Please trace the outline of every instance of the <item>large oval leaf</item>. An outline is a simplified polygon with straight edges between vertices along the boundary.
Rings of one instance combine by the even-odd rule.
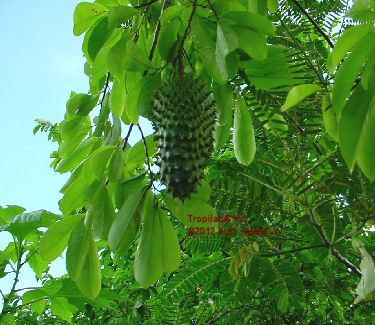
[[[74,215],[63,218],[62,220],[55,223],[46,231],[41,239],[39,248],[40,250],[40,255],[43,260],[49,263],[51,262],[61,255],[68,243],[71,232],[78,222],[82,220],[84,216],[82,213],[78,215]]]
[[[235,155],[239,163],[246,165],[252,162],[255,155],[256,149],[255,137],[251,117],[245,102],[242,96],[238,95],[234,114],[234,129],[233,142]]]
[[[68,245],[66,257],[66,264],[68,272],[71,277],[76,283],[79,289],[83,295],[93,300],[99,294],[101,287],[101,268],[96,245],[91,234],[91,230],[86,229],[83,221],[80,221],[71,234]]]
[[[128,236],[133,232],[134,225],[133,220],[139,205],[145,192],[145,187],[139,188],[130,195],[125,202],[116,216],[114,221],[109,232],[108,239],[108,243],[112,251],[116,251],[120,249],[124,246],[123,242],[127,240]]]
[[[143,223],[143,229],[137,249],[135,258],[134,269],[135,278],[142,287],[147,287],[156,282],[162,274],[163,270],[162,247],[162,231],[159,218],[155,211],[155,207],[153,195],[148,192],[145,198],[144,205],[145,203],[145,211]]]

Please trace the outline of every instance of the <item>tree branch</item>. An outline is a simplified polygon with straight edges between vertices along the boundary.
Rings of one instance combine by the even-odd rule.
[[[106,78],[105,85],[102,98],[100,102],[100,104],[101,106],[103,102],[107,92],[109,85],[110,72],[108,72]]]
[[[159,0],[151,0],[148,2],[134,7],[135,9],[139,9],[146,6],[149,6],[154,3],[158,1]]]
[[[154,34],[153,42],[151,48],[149,56],[150,61],[152,61],[152,60],[156,46],[161,26],[161,17],[165,9],[167,8],[168,4],[168,0],[164,0],[163,4],[159,18],[157,22],[156,28]]]
[[[181,42],[178,52],[177,57],[179,64],[179,71],[180,79],[182,76],[184,71],[183,66],[182,60],[183,54],[184,43],[191,28],[191,23],[194,15],[196,11],[197,5],[197,0],[194,0],[193,7],[192,11],[190,16],[183,36]]]
[[[281,251],[277,253],[269,254],[260,254],[257,256],[264,257],[275,257],[281,255],[297,252],[311,249],[318,248],[324,248],[325,246],[325,244],[316,244],[318,245],[314,245],[306,247],[302,247],[294,249],[289,250]]]
[[[153,173],[151,169],[149,155],[147,146],[145,137],[141,127],[138,122],[137,126],[141,134],[142,140],[144,147],[147,160],[147,165],[150,176],[150,183],[149,187],[151,187],[153,184],[154,177]]]
[[[344,264],[344,265],[350,269],[356,274],[360,276],[362,275],[361,271],[352,263],[346,258],[334,247],[332,243],[330,243],[323,230],[321,225],[319,224],[318,223],[315,217],[314,211],[309,206],[309,213],[311,220],[312,223],[316,229],[319,235],[323,241],[325,247],[329,249],[333,256],[335,256],[337,260]]]
[[[330,39],[318,25],[305,9],[304,9],[298,1],[299,0],[291,0],[306,17],[312,24],[327,42],[331,49],[332,47],[333,49],[334,45]]]
[[[219,20],[219,18],[216,11],[212,5],[211,1],[209,0],[207,0],[208,4],[210,8],[213,12],[217,20],[218,22]]]
[[[122,148],[124,152],[125,148],[126,150],[126,146],[128,142],[128,140],[132,131],[134,125],[135,124],[131,123],[127,134],[124,140],[124,143]]]

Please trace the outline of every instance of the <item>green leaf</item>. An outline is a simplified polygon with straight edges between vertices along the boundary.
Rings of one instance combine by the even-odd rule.
[[[176,198],[174,199],[163,191],[162,195],[168,207],[176,218],[185,225],[191,227],[201,227],[203,223],[200,223],[192,219],[191,219],[189,215],[196,216],[210,216],[208,215],[216,216],[216,210],[206,202],[210,199],[211,189],[208,183],[202,181],[195,194],[192,194],[190,199],[185,199],[184,202]],[[207,222],[204,226],[217,228],[217,223],[211,222]]]
[[[59,148],[59,154],[61,158],[68,158],[71,154],[77,147],[86,136],[91,129],[91,125],[89,116],[83,117],[79,116],[75,116],[70,119],[62,121],[59,126],[59,130],[61,135],[62,143]]]
[[[7,231],[15,236],[20,239],[24,239],[26,235],[40,227],[48,227],[61,217],[61,216],[52,213],[45,210],[38,210],[27,213],[25,212],[10,218],[6,224],[0,227],[0,231]]]
[[[159,217],[155,210],[155,205],[153,195],[148,191],[144,201],[145,209],[143,224],[143,228],[135,256],[134,271],[135,279],[141,286],[146,288],[157,281],[163,272],[163,258],[162,254],[163,244],[162,231]]]
[[[217,37],[215,57],[216,57],[216,62],[218,69],[224,80],[228,80],[228,75],[226,63],[226,56],[228,53],[228,44],[226,40],[221,27],[219,23],[217,25]]]
[[[56,171],[62,174],[72,170],[78,166],[82,161],[82,160],[88,156],[91,151],[96,149],[100,144],[101,139],[89,138],[84,140],[83,140],[71,154],[70,156],[61,160],[56,167]]]
[[[132,42],[128,42],[127,45],[126,50],[126,54],[124,62],[124,66],[125,70],[130,71],[135,71],[144,72],[145,69],[148,68],[154,69],[155,68],[150,61],[148,57],[148,53],[146,51],[145,53],[145,48],[142,49],[141,47],[137,45],[137,43]]]
[[[156,215],[159,219],[161,230],[162,249],[161,250],[162,260],[163,272],[168,273],[172,272],[176,270],[180,262],[181,255],[180,248],[177,236],[175,231],[168,217],[167,216],[166,211],[162,210],[158,207],[156,210]]]
[[[25,209],[21,207],[14,205],[9,205],[5,208],[2,208],[0,205],[0,226],[1,226],[7,223],[10,218],[20,214],[25,211]]]
[[[42,300],[38,301],[37,301],[31,304],[30,307],[31,310],[34,311],[39,314],[43,314],[46,308],[46,301]]]
[[[68,272],[71,277],[76,283],[79,289],[83,295],[93,300],[99,293],[101,288],[101,272],[100,263],[96,246],[91,234],[91,231],[86,229],[83,221],[80,221],[72,232],[69,240],[66,258],[66,264]]]
[[[330,99],[330,95],[326,94],[323,99],[322,103],[322,107],[323,123],[329,136],[334,140],[337,142],[339,141],[339,135],[338,131],[339,123],[339,119],[336,114],[332,106]]]
[[[242,26],[235,26],[237,25],[231,27],[235,32],[239,40],[239,47],[255,60],[263,60],[267,58],[267,54],[268,48],[266,44],[266,40],[265,36],[249,28]]]
[[[351,27],[346,30],[343,34],[338,40],[333,50],[330,54],[327,61],[327,67],[329,72],[332,73],[337,66],[346,55],[354,46],[371,32],[375,29],[375,27],[371,24],[360,24],[362,25]]]
[[[350,16],[357,20],[366,21],[375,21],[375,1],[373,0],[355,0],[354,3],[353,7],[351,9],[347,14],[347,16]]]
[[[83,214],[79,214],[66,217],[50,226],[41,239],[39,249],[41,258],[46,262],[49,263],[51,262],[61,255],[64,250],[68,244],[69,238],[72,231],[75,226],[83,219],[84,215]]]
[[[114,219],[115,215],[113,204],[108,192],[106,188],[103,184],[99,184],[98,189],[96,189],[95,193],[92,197],[91,204],[87,212],[85,220],[85,225],[89,230],[92,226],[92,235],[94,240],[107,240],[109,231]]]
[[[124,70],[129,71],[133,71],[144,72],[148,68],[154,68],[148,57],[148,54],[145,47],[140,47],[132,40],[133,36],[128,30],[125,30],[121,38],[111,49],[108,55],[107,60],[107,64],[109,69],[111,73],[115,75],[119,78],[123,78],[124,74]]]
[[[261,15],[265,16],[267,11],[267,1],[265,0],[248,0],[248,11],[251,12],[257,13]]]
[[[79,209],[83,207],[86,201],[85,195],[83,195],[86,183],[84,176],[78,178],[65,190],[63,198],[59,202],[59,207],[65,216],[69,215],[73,210]]]
[[[125,106],[125,83],[124,78],[119,79],[115,78],[113,82],[113,85],[112,90],[110,95],[109,104],[112,112],[114,116],[119,117],[121,117],[122,114]]]
[[[209,37],[209,33],[207,33],[210,27],[209,26],[207,22],[202,18],[196,15],[195,14],[191,22],[191,31],[194,42],[198,45],[199,48],[208,49],[208,48],[213,49],[215,48],[215,44],[212,38]]]
[[[127,6],[117,6],[112,9],[108,14],[108,25],[109,29],[113,29],[113,28],[117,27],[126,22],[131,18],[139,12],[135,9],[131,7]]]
[[[103,178],[104,172],[106,169],[107,164],[115,148],[114,146],[103,146],[98,149],[94,152],[92,153],[92,157],[90,162],[90,166],[97,178],[99,180]]]
[[[141,79],[131,87],[128,94],[127,93],[125,108],[126,115],[129,119],[130,122],[135,124],[138,123],[139,114],[138,105],[140,98],[141,100],[141,94],[143,90],[144,92],[145,87],[149,86],[150,81],[150,77],[144,77]],[[151,103],[151,96],[148,98]]]
[[[241,63],[245,70],[246,75],[253,84],[258,88],[269,91],[273,88],[289,85],[291,86],[293,83],[300,82],[299,80],[293,80],[293,76],[295,75],[287,63],[286,52],[286,48],[281,46],[267,46],[267,58],[263,60],[249,60]]]
[[[143,81],[141,85],[140,84],[141,89],[139,94],[137,106],[138,108],[139,115],[146,117],[148,117],[149,113],[151,109],[152,99],[155,89],[161,85],[161,75],[159,74],[155,74],[153,75],[149,75],[145,77],[142,77],[141,81]],[[126,110],[127,112],[127,107]]]
[[[354,83],[360,72],[363,68],[364,63],[368,57],[371,51],[375,45],[375,32],[369,36],[363,39],[353,48],[351,53],[348,57],[344,62],[336,74],[334,81],[334,85],[332,93],[332,97],[333,105],[336,114],[340,115],[342,109],[346,102],[346,99],[349,95]]]
[[[109,183],[108,186],[113,186],[113,190],[112,190],[114,198],[116,203],[116,207],[120,210],[124,203],[133,192],[142,187],[147,187],[148,183],[145,177],[146,173],[143,173],[136,176],[128,178],[125,182],[123,182]]]
[[[361,254],[362,260],[361,258],[360,268],[362,275],[357,287],[355,291],[358,296],[355,298],[354,305],[364,300],[371,298],[371,294],[375,289],[375,266],[372,258],[365,248],[362,242],[356,239],[357,243],[357,249]]]
[[[263,16],[256,13],[240,11],[236,12],[232,11],[227,13],[223,15],[223,20],[227,20],[231,23],[236,25],[240,25],[246,27],[248,27],[262,34],[271,36],[275,36],[275,27],[270,20]]]
[[[124,58],[126,54],[126,48],[127,44],[131,39],[131,35],[128,31],[124,31],[122,35],[120,40],[112,47],[108,54],[107,59],[107,65],[109,70],[111,74],[117,76],[117,78],[123,78],[124,72]]]
[[[120,39],[122,34],[122,30],[116,29],[110,35],[96,56],[94,61],[93,61],[90,73],[88,74],[90,78],[90,92],[93,94],[99,94],[104,86],[106,81],[106,74],[108,71],[107,58],[112,48]],[[104,99],[103,102],[104,105]]]
[[[106,138],[103,144],[106,145],[111,145],[115,146],[122,142],[121,135],[121,119],[113,115],[112,116],[113,123],[111,128],[108,133]]]
[[[85,56],[90,64],[93,64],[94,60],[108,38],[111,32],[108,28],[108,17],[104,16],[97,21],[88,31],[85,36],[82,46],[82,49]]]
[[[239,39],[236,33],[232,27],[233,27],[230,23],[223,21],[225,22],[221,22],[220,27],[222,34],[220,37],[223,38],[227,46],[227,52],[229,53],[237,49],[239,45]],[[217,38],[219,35],[219,33],[217,29]]]
[[[215,151],[217,151],[221,149],[226,143],[230,134],[231,124],[230,122],[230,124],[226,124],[221,126],[218,124],[215,125],[215,140],[214,145]]]
[[[26,258],[28,262],[29,265],[34,272],[37,278],[37,279],[41,280],[43,272],[47,269],[48,265],[48,263],[43,260],[39,254],[33,251],[30,251],[26,256]]]
[[[362,87],[366,90],[368,89],[369,82],[372,76],[374,75],[375,71],[374,72],[375,66],[375,48],[373,48],[371,54],[370,52],[369,57],[366,63],[366,65],[361,75],[361,83]]]
[[[86,94],[75,94],[69,99],[66,105],[66,110],[69,115],[69,116],[76,115],[81,116],[85,116],[91,112],[91,111],[95,106],[99,98],[98,94],[93,96]]]
[[[51,306],[51,310],[52,314],[57,316],[61,318],[70,323],[72,315],[78,311],[77,307],[69,303],[68,299],[63,297],[51,297],[50,300]]]
[[[282,112],[294,106],[303,100],[307,97],[321,90],[321,87],[317,85],[313,84],[305,84],[303,85],[299,85],[294,87],[290,90],[288,94],[285,102],[281,109]]]
[[[226,68],[225,70],[223,65],[222,69],[220,69],[217,64],[215,50],[210,48],[201,48],[197,50],[199,54],[204,67],[212,78],[213,78],[215,82],[222,85],[226,83],[228,78],[228,74]],[[226,62],[225,64],[225,68],[227,66]],[[215,58],[215,60],[212,59]]]
[[[216,51],[217,56],[218,54],[222,57],[225,57],[229,52],[228,42],[225,36],[221,26],[218,22],[217,25],[217,32]]]
[[[83,176],[84,163],[82,163],[72,172],[69,178],[60,190],[61,191],[59,192],[64,194],[71,185],[79,178]]]
[[[238,95],[234,113],[234,127],[233,142],[235,155],[238,161],[242,164],[247,165],[251,163],[255,155],[256,150],[255,137],[251,117],[245,102],[242,96]]]
[[[134,233],[135,229],[134,217],[140,203],[145,193],[145,188],[141,187],[131,194],[125,202],[116,216],[114,221],[109,232],[108,239],[108,243],[112,251],[116,251],[123,248],[124,242],[128,242],[129,238]]]
[[[131,148],[125,152],[125,159],[127,168],[131,171],[132,170],[136,167],[139,166],[145,162],[146,156],[145,151],[144,144],[142,140],[138,142]],[[148,151],[149,157],[151,157],[156,154],[156,143],[154,140],[154,135],[150,135],[146,137],[145,138]]]
[[[374,168],[375,160],[375,100],[374,96],[375,90],[375,80],[373,79],[368,90],[364,90],[361,85],[357,86],[349,100],[343,108],[339,124],[339,144],[342,155],[350,171],[352,171],[357,160],[359,166],[362,170],[366,177],[373,181],[375,178],[375,170]]]
[[[93,136],[96,137],[100,137],[105,129],[106,123],[108,121],[109,113],[110,113],[109,100],[110,94],[107,93],[104,98],[101,107],[99,114],[98,121],[97,120],[95,131],[93,132]]]
[[[267,0],[267,6],[270,12],[274,13],[277,12],[279,4],[279,1],[277,0]]]
[[[287,289],[283,289],[285,290],[282,290],[279,296],[277,304],[277,309],[282,313],[286,313],[286,312],[288,308],[288,302],[289,294]]]
[[[1,323],[5,325],[15,325],[16,323],[15,317],[11,314],[8,313],[8,314],[1,315],[0,318]]]
[[[159,53],[162,59],[166,60],[168,62],[172,61],[176,51],[177,47],[177,37],[181,24],[181,22],[177,20],[173,20],[173,21],[169,23],[165,26],[162,26],[158,43],[158,47]]]
[[[128,4],[128,0],[95,0],[95,3],[98,3],[104,6],[109,9],[116,7],[120,4]]]
[[[108,176],[109,180],[114,182],[119,180],[123,177],[125,164],[122,148],[118,147],[114,152],[111,158],[110,159],[108,169]]]
[[[168,23],[168,21],[179,15],[185,7],[181,5],[173,5],[164,10],[161,17],[161,24],[163,25],[167,23]]]
[[[85,32],[97,20],[104,15],[106,8],[99,4],[86,2],[81,2],[76,6],[73,17],[74,25],[73,32],[75,36],[78,36]]]
[[[214,83],[213,86],[213,94],[216,104],[217,109],[218,107],[218,121],[219,125],[232,124],[233,118],[233,93],[229,84],[221,85]]]

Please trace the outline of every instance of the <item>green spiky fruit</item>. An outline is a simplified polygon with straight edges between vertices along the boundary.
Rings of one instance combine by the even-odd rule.
[[[162,86],[155,96],[152,111],[154,128],[156,133],[155,138],[158,142],[158,164],[160,168],[161,180],[170,194],[183,200],[195,192],[200,180],[203,176],[203,171],[213,148],[213,134],[216,117],[216,112],[212,95],[198,80],[192,77],[186,76],[181,79],[176,79]]]

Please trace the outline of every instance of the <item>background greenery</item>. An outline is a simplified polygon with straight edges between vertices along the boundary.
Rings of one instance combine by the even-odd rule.
[[[130,1],[98,0],[93,3],[79,3],[74,13],[74,35],[85,33],[82,49],[86,59],[85,71],[90,81],[90,93],[71,93],[63,121],[58,124],[39,120],[34,132],[45,131],[58,148],[52,154],[52,166],[59,174],[70,173],[70,177],[61,190],[63,197],[59,204],[62,216],[42,210],[29,213],[14,205],[0,210],[0,230],[9,232],[14,238],[0,254],[0,277],[10,272],[15,278],[10,294],[3,294],[2,323],[43,323],[215,324],[323,324],[369,324],[374,316],[372,292],[375,288],[375,268],[372,258],[375,237],[370,229],[374,218],[375,94],[375,35],[374,30],[375,2],[370,0],[344,1],[213,1]],[[145,137],[139,121],[140,115],[152,121],[150,113],[153,93],[175,73],[195,73],[213,92],[218,111],[214,150],[198,192],[183,202],[168,195],[159,182],[158,170],[154,165],[156,150],[152,135]],[[225,213],[246,217],[246,228],[281,228],[279,236],[189,236],[187,214],[198,215]],[[27,263],[44,285],[32,288],[17,288],[20,271]],[[48,264],[62,254],[66,247],[67,275],[54,279],[48,272]],[[133,147],[128,144],[129,135],[137,129],[141,139]]]

